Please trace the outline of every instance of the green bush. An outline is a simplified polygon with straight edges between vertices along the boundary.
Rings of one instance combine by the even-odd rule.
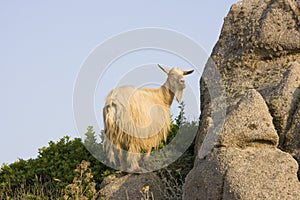
[[[76,138],[71,140],[69,136],[65,136],[57,142],[49,141],[49,146],[40,148],[36,159],[30,159],[26,161],[21,159],[9,165],[5,164],[0,168],[0,195],[12,196],[19,192],[20,188],[24,188],[28,191],[33,191],[36,184],[41,184],[46,188],[47,188],[45,196],[52,196],[54,191],[62,191],[67,185],[71,184],[76,174],[74,170],[84,159],[90,163],[90,167],[93,174],[93,181],[99,186],[103,179],[103,174],[109,174],[112,170],[94,158],[86,148],[80,138]],[[86,142],[92,142],[93,138],[95,134],[92,127],[88,127]]]

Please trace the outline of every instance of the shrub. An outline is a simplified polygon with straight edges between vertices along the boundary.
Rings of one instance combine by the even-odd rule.
[[[15,196],[19,193],[21,188],[24,192],[33,194],[36,189],[36,185],[40,185],[44,187],[38,189],[43,191],[44,198],[49,197],[58,198],[55,194],[64,189],[67,185],[71,184],[76,174],[74,170],[84,159],[90,163],[90,167],[93,173],[93,181],[99,186],[104,177],[102,174],[106,175],[112,172],[112,170],[94,158],[86,148],[80,138],[76,138],[71,140],[69,136],[65,136],[57,142],[50,141],[48,147],[43,147],[39,149],[38,158],[26,160],[21,159],[9,165],[5,164],[0,168],[0,195],[5,196],[6,198]],[[87,139],[91,140],[95,133],[91,127],[89,127],[87,133]]]

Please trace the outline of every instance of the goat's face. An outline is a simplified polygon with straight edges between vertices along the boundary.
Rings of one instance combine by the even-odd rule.
[[[166,68],[159,65],[158,65],[164,72],[168,74],[168,77],[166,82],[165,85],[174,93],[176,98],[178,102],[181,100],[183,90],[186,86],[185,84],[184,75],[192,74],[191,73],[195,70],[183,71],[182,69],[178,68],[173,68],[170,70],[166,69]]]

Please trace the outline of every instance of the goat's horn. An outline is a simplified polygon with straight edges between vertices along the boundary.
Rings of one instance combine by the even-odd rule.
[[[169,72],[169,70],[168,69],[164,67],[159,64],[158,63],[158,67],[164,71],[164,72],[168,74]]]
[[[195,71],[193,70],[188,70],[190,71],[185,71],[184,70],[183,75],[187,75],[193,73]]]

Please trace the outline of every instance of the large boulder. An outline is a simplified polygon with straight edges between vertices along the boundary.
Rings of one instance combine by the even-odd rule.
[[[146,199],[146,194],[150,198],[154,197],[154,199],[164,199],[163,196],[164,186],[160,178],[154,173],[147,173],[143,174],[136,174],[118,175],[120,176],[113,175],[106,177],[103,182],[101,186],[100,194],[99,199],[120,200],[125,200],[129,199],[136,200],[141,200],[142,198]]]
[[[237,199],[249,200],[258,199],[282,199],[297,200],[300,196],[300,187],[296,177],[297,167],[296,161],[287,153],[285,153],[275,148],[262,148],[250,147],[243,149],[232,147],[222,148],[215,148],[211,154],[207,157],[205,161],[198,163],[186,178],[187,180],[184,191],[184,199],[203,200],[210,199],[214,200],[215,199],[232,200]]]
[[[298,168],[297,162],[288,154],[276,148],[278,143],[278,136],[275,129],[267,106],[263,98],[256,90],[253,89],[248,91],[242,99],[232,109],[227,115],[223,128],[215,144],[215,148],[203,159],[198,159],[195,166],[187,177],[184,192],[184,199],[284,199],[299,199],[300,195],[300,185],[296,175]]]
[[[222,131],[215,145],[223,147],[237,147],[242,149],[250,146],[255,147],[259,147],[267,145],[270,146],[277,147],[278,143],[278,136],[272,122],[272,118],[270,114],[267,106],[264,100],[260,94],[254,89],[250,89],[246,94],[231,110],[226,117],[225,123],[222,128]]]
[[[300,199],[299,181],[296,173],[298,169],[297,163],[293,158],[300,162],[300,63],[300,1],[282,0],[243,0],[233,5],[228,15],[225,19],[221,34],[209,60],[200,83],[201,97],[201,109],[200,124],[196,141],[195,151],[196,157],[194,167],[187,177],[184,192],[184,199]],[[213,61],[223,80],[224,94],[217,95],[209,87],[215,78],[208,73],[212,65]],[[226,99],[225,124],[220,115],[223,102],[218,102],[223,95]]]

